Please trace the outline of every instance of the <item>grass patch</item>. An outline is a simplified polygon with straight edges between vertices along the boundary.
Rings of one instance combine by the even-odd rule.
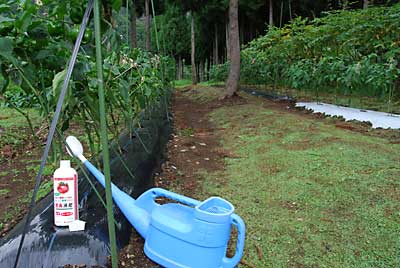
[[[180,80],[175,80],[174,83],[175,88],[181,88],[192,85],[192,81],[187,79],[184,79]]]
[[[247,234],[245,260],[257,267],[322,267],[337,268],[341,267],[354,268],[380,267],[385,268],[400,266],[400,242],[399,238],[400,224],[400,190],[399,145],[390,143],[386,140],[338,129],[334,125],[278,110],[267,109],[255,100],[246,105],[217,108],[210,116],[215,125],[227,128],[221,131],[223,147],[240,157],[232,159],[228,157],[225,170],[211,173],[201,172],[203,183],[203,197],[214,195],[222,196],[235,205],[237,213],[243,217],[247,225]],[[263,250],[263,259],[259,259],[257,247]]]
[[[0,189],[0,197],[9,193],[11,191],[8,189]]]
[[[179,135],[187,137],[189,137],[194,135],[194,129],[190,128],[184,128],[186,129],[179,130]]]
[[[58,167],[54,166],[56,165],[47,164],[49,165],[45,165],[42,175],[45,176],[51,176],[53,173]],[[32,174],[38,174],[40,166],[39,164],[34,164],[36,165],[30,165],[26,167],[26,170],[30,172],[32,172]]]
[[[190,91],[183,92],[183,95],[188,98],[194,101],[201,103],[206,103],[214,100],[218,100],[219,98],[223,97],[224,93],[224,89],[220,88],[214,88],[210,87],[200,86],[196,85],[198,86],[193,86]]]
[[[212,81],[205,81],[198,84],[198,85],[208,87],[213,87],[220,86],[218,87],[225,86],[225,81],[214,81],[210,80]]]
[[[36,202],[47,196],[53,189],[53,180],[49,180],[41,184],[37,193],[36,200]],[[30,199],[32,195],[33,191],[29,194],[28,198],[30,201]]]
[[[9,129],[25,127],[27,127],[27,122],[25,118],[19,113],[14,109],[0,106],[0,125],[2,128]],[[30,108],[32,109],[23,108],[24,112],[28,113],[32,121],[32,123],[37,123],[38,125],[40,121],[40,117],[37,109]]]
[[[181,80],[175,80],[174,83],[175,88],[181,88],[185,87],[190,86],[192,85],[192,81],[188,79],[185,79]],[[217,86],[221,86],[225,85],[225,82],[221,81],[206,81],[199,83],[196,85],[208,87]]]
[[[25,118],[19,113],[15,110],[10,108],[0,106],[0,148],[6,145],[9,145],[15,148],[19,146],[22,146],[24,142],[31,133],[29,129],[28,124]],[[34,126],[39,125],[40,120],[38,112],[34,109],[24,109],[25,112],[28,113]],[[2,160],[2,156],[0,156],[0,161]]]

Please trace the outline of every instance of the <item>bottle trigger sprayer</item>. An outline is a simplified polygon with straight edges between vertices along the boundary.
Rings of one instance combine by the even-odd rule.
[[[78,176],[76,171],[72,168],[69,160],[63,160],[60,162],[60,166],[54,173],[53,179],[54,191],[54,222],[56,226],[68,226],[72,222],[79,219],[78,200]]]

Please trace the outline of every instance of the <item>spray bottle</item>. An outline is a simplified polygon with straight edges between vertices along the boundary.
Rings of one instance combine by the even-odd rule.
[[[72,168],[69,160],[62,160],[60,163],[60,167],[54,173],[53,179],[54,191],[54,221],[56,226],[68,226],[72,222],[79,219],[78,200],[78,179],[77,172]]]

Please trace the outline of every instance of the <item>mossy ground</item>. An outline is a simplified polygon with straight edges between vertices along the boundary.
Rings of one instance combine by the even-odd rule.
[[[400,159],[400,145],[391,143],[385,139],[366,135],[338,128],[327,120],[318,120],[280,108],[263,100],[245,96],[248,100],[247,104],[225,106],[214,110],[208,115],[217,128],[223,128],[218,131],[224,148],[230,151],[238,157],[225,159],[225,170],[213,172],[199,171],[199,176],[203,178],[200,196],[216,195],[224,197],[235,205],[237,213],[243,217],[247,225],[246,251],[244,259],[256,267],[325,267],[329,268],[350,267],[358,268],[377,267],[400,267]],[[184,94],[193,100],[216,99],[216,89],[203,87]]]

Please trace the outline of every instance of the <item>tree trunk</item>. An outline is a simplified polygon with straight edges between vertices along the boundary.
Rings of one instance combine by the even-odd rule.
[[[219,63],[219,52],[218,35],[218,27],[216,23],[215,26],[215,49],[214,60],[215,58],[214,64],[218,65]]]
[[[137,46],[137,32],[136,21],[137,17],[136,12],[136,5],[135,0],[133,0],[132,3],[133,7],[132,5],[131,23],[131,33],[130,31],[131,37],[131,46],[132,48],[136,48]]]
[[[205,67],[204,62],[204,60],[201,60],[199,67],[200,69],[199,74],[200,72],[200,80],[202,83],[205,79],[205,70],[204,65]]]
[[[181,79],[185,79],[185,63],[184,59],[181,59],[181,75],[180,73]]]
[[[210,73],[212,66],[211,58],[209,58],[208,61],[208,80],[210,80],[211,79],[210,74]]]
[[[182,59],[181,64],[181,78],[184,79],[185,79],[185,61],[186,60]]]
[[[369,5],[369,0],[363,0],[363,9],[367,9]]]
[[[226,93],[225,97],[231,97],[237,94],[236,92],[238,91],[240,75],[240,42],[239,38],[238,5],[238,0],[230,0],[229,5],[229,15],[230,25],[229,29],[230,49],[230,67],[229,76],[226,83]]]
[[[146,38],[145,36],[146,42],[146,50],[149,51],[151,50],[150,35],[151,35],[150,28],[150,14],[149,1],[151,0],[145,0],[145,30]]]
[[[269,0],[269,25],[272,26],[274,25],[273,16],[273,1],[271,0]]]
[[[178,57],[178,67],[177,76],[178,80],[179,80],[183,79],[182,72],[182,60],[180,54]]]
[[[192,75],[192,84],[195,85],[196,85],[198,81],[197,76],[196,66],[195,59],[195,26],[194,13],[192,10],[191,15],[191,57]]]
[[[228,62],[230,59],[230,48],[229,33],[229,19],[226,24],[226,58]]]

